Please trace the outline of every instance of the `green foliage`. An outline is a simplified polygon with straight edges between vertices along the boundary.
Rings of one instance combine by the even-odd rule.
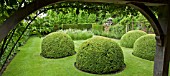
[[[63,30],[68,29],[78,29],[80,27],[76,24],[62,24],[62,28]]]
[[[60,29],[70,29],[68,28],[76,29],[74,28],[79,29],[90,29],[92,28],[92,24],[91,23],[95,22],[95,14],[88,14],[87,12],[83,11],[82,12],[82,13],[86,13],[84,14],[86,15],[80,14],[77,15],[76,13],[76,9],[74,8],[60,8],[60,10],[66,10],[64,11],[68,10],[67,11],[66,13],[61,12],[57,12],[53,10],[48,10],[47,13],[44,13],[41,15],[45,14],[44,15],[46,14],[46,16],[42,17],[44,16],[39,16],[32,24],[32,27],[30,28],[31,32],[31,34],[36,35],[45,35],[51,32],[53,32]],[[78,23],[79,19],[80,21],[81,19],[83,19],[81,20],[86,22],[82,22]],[[87,16],[87,18],[84,17]],[[76,16],[81,16],[79,17]],[[88,21],[85,21],[86,20]]]
[[[133,20],[133,16],[131,15],[126,15],[128,16],[124,16],[120,21],[119,24],[124,25],[131,25]]]
[[[83,30],[72,29],[69,29],[65,30],[58,30],[64,32],[70,36],[73,40],[83,40],[93,37],[93,33],[90,31],[85,30],[81,31]]]
[[[102,31],[96,30],[92,30],[92,31],[94,34],[95,35],[101,35]]]
[[[106,37],[120,39],[121,38],[124,33],[125,35],[125,26],[121,25],[116,25],[108,27],[110,28],[109,31],[104,31],[103,28],[104,30],[104,26],[95,24],[93,24],[92,31],[95,35],[103,36]]]
[[[134,50],[132,54],[138,57],[149,60],[153,61],[154,59],[156,48],[156,44],[155,35],[153,34],[149,34],[142,36],[135,41],[133,50]]]
[[[151,25],[147,19],[140,13],[135,17],[136,22],[137,20],[138,22],[137,26],[138,24],[138,29],[144,30],[145,32],[150,33],[154,33],[153,28],[152,29]]]
[[[67,35],[67,34],[60,32],[54,32],[52,33],[51,33],[46,36],[45,37],[42,42],[41,48],[42,50],[41,54],[43,57],[50,58],[59,58],[73,55],[75,54],[74,47],[74,43],[70,36]]]
[[[1,0],[0,3],[0,13],[1,11],[0,16],[0,24],[1,24],[8,18],[16,11],[21,8],[27,5],[33,1],[34,0]]]
[[[100,35],[101,36],[108,37],[109,36],[109,32],[103,31],[102,31]]]
[[[110,31],[113,36],[113,38],[119,39],[126,33],[125,28],[125,26],[121,25],[118,24],[118,25],[111,26],[109,30],[110,30]]]
[[[86,23],[95,23],[96,19],[96,14],[89,14],[88,18],[88,22]]]
[[[154,33],[153,29],[150,24],[148,20],[139,12],[138,13],[137,11],[136,16],[132,15],[131,14],[123,17],[122,18],[121,20],[117,19],[119,20],[118,24],[124,25],[126,27],[127,31],[134,30],[142,30],[148,33]]]
[[[114,34],[112,32],[108,31],[102,31],[100,35],[101,36],[107,37],[110,38],[114,38]]]
[[[112,19],[113,25],[115,25],[119,23],[122,19],[122,17],[121,16],[117,16]],[[123,17],[124,17],[124,16],[123,15]]]
[[[89,13],[85,11],[81,10],[79,10],[80,12],[78,15],[78,23],[95,23],[96,18],[96,14]]]
[[[135,41],[140,37],[147,34],[146,32],[139,30],[133,30],[128,32],[122,36],[120,41],[120,45],[124,47],[131,48],[133,47]]]
[[[83,24],[78,24],[78,27],[81,29],[85,29],[90,30],[92,28],[92,24],[88,23],[81,23]]]
[[[47,12],[47,16],[43,17],[43,16],[36,17],[38,18],[32,23],[30,28],[29,28],[31,33],[29,34],[34,35],[46,35],[50,33],[51,32],[55,32],[53,31],[57,30],[61,28],[61,25],[57,25],[57,16],[56,18],[57,14],[57,13],[51,10],[48,10]]]
[[[150,25],[150,24],[146,18],[140,13],[135,17],[135,20],[140,22],[144,22],[144,24],[143,25],[147,27],[151,26]]]
[[[83,71],[89,72],[92,73],[96,73],[100,74],[105,73],[112,73],[110,72],[121,70],[124,66],[124,58],[122,50],[118,44],[114,41],[110,39],[103,37],[96,37],[92,38],[88,40],[81,44],[79,50],[77,54],[76,61],[76,62],[75,66],[79,69]]]
[[[47,17],[51,17],[51,19],[55,20],[53,21],[53,23],[55,23],[55,24],[60,24],[61,25],[61,24],[78,24],[79,22],[81,25],[82,23],[94,23],[96,19],[96,14],[91,14],[87,12],[76,8],[57,8],[58,10],[55,10],[53,9],[53,10],[50,10],[47,12],[48,15],[47,15]],[[76,13],[77,10],[81,12],[78,14]],[[60,11],[58,11],[59,9]],[[50,11],[50,13],[48,13]],[[51,20],[50,22],[52,22]],[[57,12],[56,12],[57,11]]]
[[[96,35],[101,35],[101,33],[104,29],[105,28],[101,25],[96,24],[92,24],[92,32]]]
[[[88,30],[92,28],[92,24],[63,24],[62,27],[63,31],[65,29],[79,29],[83,30],[88,29]]]
[[[135,16],[131,15],[131,14],[123,17],[118,23],[120,25],[124,25],[122,26],[126,27],[127,31],[134,30],[140,30],[141,29],[139,23],[141,22],[136,19],[139,17],[136,17],[140,14],[137,13],[137,16]]]
[[[57,23],[60,24],[77,24],[77,19],[78,19],[76,14],[75,11],[77,9],[72,8],[70,9],[74,10],[69,13],[66,13],[60,12],[56,15],[58,16],[54,16],[57,17]],[[55,12],[54,10],[53,12]],[[64,10],[64,9],[63,8],[63,10]]]

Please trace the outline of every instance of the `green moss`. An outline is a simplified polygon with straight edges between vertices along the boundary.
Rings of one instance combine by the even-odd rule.
[[[134,44],[134,46],[133,51],[134,49],[133,54],[134,55],[141,58],[149,60],[152,60],[153,62],[154,59],[156,47],[155,49],[156,45],[155,35],[153,34],[147,34],[149,35],[140,36],[142,37],[138,38]]]
[[[139,30],[132,30],[134,31],[130,31],[123,35],[120,41],[120,45],[124,47],[131,48],[133,48],[134,42],[140,37],[147,34],[146,32]]]
[[[121,70],[124,66],[124,58],[122,50],[118,44],[114,41],[110,39],[103,37],[96,37],[92,38],[81,44],[79,50],[77,54],[76,61],[76,62],[75,66],[79,69],[83,71],[89,72],[92,73],[99,73],[97,74],[109,73],[115,71]]]
[[[44,57],[49,58],[59,58],[69,56],[75,54],[74,47],[74,43],[70,36],[67,35],[67,34],[60,32],[55,32],[51,33],[48,35],[43,39],[41,47],[42,49],[41,55]]]

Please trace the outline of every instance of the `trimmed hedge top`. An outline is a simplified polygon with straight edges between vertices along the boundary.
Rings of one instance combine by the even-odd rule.
[[[80,45],[79,51],[78,51],[77,55],[76,62],[75,66],[79,69],[83,71],[89,72],[91,73],[95,73],[99,74],[108,73],[115,71],[121,70],[124,66],[124,58],[122,50],[118,44],[114,41],[108,38],[102,37],[94,37],[90,39],[89,39]]]
[[[135,41],[133,51],[134,49],[133,54],[134,55],[141,58],[153,61],[154,59],[156,47],[156,43],[155,36],[154,34],[147,34],[149,35],[145,35],[139,38]]]
[[[90,30],[92,28],[92,24],[87,24],[83,23],[85,24],[62,24],[62,29],[79,29],[84,30],[85,29]]]
[[[131,31],[130,31],[125,34],[121,37],[120,44],[121,46],[129,48],[133,48],[134,42],[140,37],[147,34],[146,32],[139,30],[133,30]]]
[[[74,47],[74,43],[70,36],[69,36],[66,34],[62,32],[54,32],[49,34],[43,39],[42,43],[42,47],[41,45],[42,50],[41,54],[43,57],[50,58],[59,58],[69,56],[75,54]]]

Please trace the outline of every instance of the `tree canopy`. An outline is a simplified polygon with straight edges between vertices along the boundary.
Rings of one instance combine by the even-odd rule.
[[[77,14],[79,14],[79,10],[83,10],[88,12],[89,13],[94,13],[96,14],[100,12],[100,13],[104,13],[108,12],[114,14],[112,15],[119,13],[118,15],[134,14],[134,15],[136,14],[136,10],[134,10],[134,9],[124,5],[119,5],[108,3],[94,3],[78,2],[63,2],[59,3],[56,3],[45,7],[40,9],[40,10],[37,11],[52,9],[56,11],[56,12],[60,12],[67,13],[70,11],[74,11],[73,10],[68,8],[77,8],[76,13]],[[23,8],[34,1],[36,0],[1,0],[0,3],[0,25],[3,22],[9,17],[16,11],[22,8]],[[44,12],[46,12],[45,10]]]

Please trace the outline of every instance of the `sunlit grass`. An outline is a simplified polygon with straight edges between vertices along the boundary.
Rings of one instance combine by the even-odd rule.
[[[41,39],[37,37],[33,37],[28,40],[28,41],[25,46],[18,48],[21,50],[13,60],[7,68],[5,72],[4,71],[3,76],[99,76],[96,74],[94,74],[86,73],[76,69],[74,66],[75,58],[76,60],[76,55],[71,56],[63,58],[57,59],[50,59],[44,58],[40,56],[41,48],[40,49],[41,41],[43,39]],[[153,76],[153,61],[150,61],[139,58],[132,55],[132,52],[133,50],[129,48],[124,48],[122,47],[124,55],[126,67],[123,71],[116,74],[111,74],[99,75],[101,76]],[[76,40],[78,41],[74,41],[76,50],[77,52],[77,49],[82,42],[84,42],[84,40]],[[115,40],[118,42],[119,42],[119,40]]]

